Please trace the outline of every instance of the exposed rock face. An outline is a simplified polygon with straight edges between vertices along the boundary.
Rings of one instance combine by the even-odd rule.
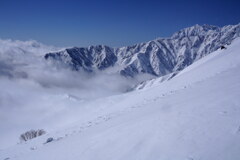
[[[157,76],[163,76],[170,73],[182,70],[186,67],[202,57],[218,49],[224,45],[228,45],[236,38],[240,36],[240,24],[236,25],[229,25],[221,28],[216,26],[206,25],[197,25],[183,29],[168,38],[160,38],[144,43],[136,44],[136,45],[118,48],[113,48],[101,45],[84,48],[79,48],[75,47],[58,52],[49,53],[45,55],[45,59],[50,60],[57,61],[70,67],[74,70],[79,70],[81,69],[88,72],[93,72],[99,70],[104,70],[111,67],[115,67],[115,72],[121,73],[121,75],[133,77],[141,73],[145,73]]]

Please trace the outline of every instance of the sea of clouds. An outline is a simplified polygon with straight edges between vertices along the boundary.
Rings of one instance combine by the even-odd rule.
[[[131,79],[123,77],[116,73],[103,72],[91,73],[79,72],[73,71],[69,68],[65,66],[60,66],[45,60],[44,57],[45,53],[64,49],[45,45],[33,40],[28,41],[8,40],[4,40],[0,39],[0,124],[0,139],[1,143],[0,148],[4,148],[17,143],[20,134],[31,129],[46,129],[47,131],[72,122],[76,119],[73,117],[78,115],[72,113],[84,103],[91,100],[112,95],[121,94],[125,92],[142,80],[140,77],[137,79]]]

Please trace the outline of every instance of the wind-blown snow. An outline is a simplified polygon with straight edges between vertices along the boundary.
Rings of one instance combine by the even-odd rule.
[[[68,159],[101,160],[129,160],[153,160],[157,159],[208,160],[237,160],[240,156],[240,98],[240,56],[239,52],[240,48],[240,39],[236,39],[226,50],[218,50],[194,63],[182,71],[176,76],[170,80],[159,83],[154,83],[143,89],[124,94],[101,98],[95,100],[82,102],[74,101],[72,105],[68,103],[68,107],[72,107],[73,113],[68,113],[73,119],[70,120],[68,116],[64,116],[65,121],[74,121],[76,122],[59,129],[53,129],[48,134],[32,140],[25,143],[16,145],[0,151],[0,159],[31,160],[53,159],[64,160]],[[44,144],[48,137],[53,137],[54,141],[50,143]],[[54,105],[54,101],[51,100],[49,105]]]

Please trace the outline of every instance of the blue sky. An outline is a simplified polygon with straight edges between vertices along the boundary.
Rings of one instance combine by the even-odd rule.
[[[34,39],[43,43],[58,46],[83,46],[103,44],[115,47],[129,45],[154,39],[158,37],[168,37],[180,29],[197,24],[209,24],[221,26],[229,24],[236,24],[240,22],[240,0],[234,0],[165,0],[167,1],[156,0],[70,0],[0,0],[0,38],[5,39],[11,38],[12,39],[27,40]]]

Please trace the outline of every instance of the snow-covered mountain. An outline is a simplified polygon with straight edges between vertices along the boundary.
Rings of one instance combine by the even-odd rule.
[[[40,112],[40,117],[34,117],[31,121],[37,125],[36,120],[49,132],[44,135],[26,142],[18,144],[8,148],[0,150],[0,159],[7,160],[66,160],[70,159],[99,160],[176,160],[238,160],[240,156],[240,101],[239,97],[240,89],[240,39],[236,38],[224,51],[220,49],[205,56],[196,62],[182,70],[175,76],[168,81],[161,83],[156,83],[144,89],[117,95],[86,101],[81,101],[75,100],[70,103],[68,99],[60,99],[57,97],[50,97],[45,90],[39,90],[45,93],[39,97],[35,98],[35,102],[40,102],[43,107],[45,102],[49,105],[44,108],[40,107],[34,112],[33,105],[20,114],[16,107],[12,112],[17,110],[18,118],[22,116],[27,126],[29,114],[35,114]],[[7,118],[1,116],[3,122],[8,124],[4,130],[11,129],[12,125]],[[47,128],[50,122],[60,126],[60,129],[52,128]],[[31,85],[29,97],[31,97],[34,89]],[[65,122],[73,122],[66,126],[62,124]],[[49,138],[53,140],[48,143],[45,143]],[[17,122],[23,125],[21,119]],[[39,95],[38,89],[35,94]],[[45,113],[43,109],[48,109]]]
[[[171,73],[180,71],[194,62],[199,59],[218,49],[223,45],[229,45],[236,38],[240,36],[240,24],[235,25],[230,25],[222,27],[207,25],[197,25],[183,29],[168,38],[160,38],[144,43],[137,44],[132,46],[117,48],[112,48],[104,45],[92,46],[85,48],[80,48],[76,47],[63,50],[59,52],[46,53],[45,58],[69,66],[74,70],[83,70],[89,72],[94,72],[100,70],[105,70],[109,68],[114,68],[113,71],[121,74],[121,75],[133,77],[139,74],[144,73],[156,76],[163,76]]]
[[[93,46],[86,48],[74,48],[53,52],[56,48],[46,46],[34,41],[25,42],[8,40],[0,40],[0,131],[0,159],[7,160],[50,160],[54,159],[63,160],[69,159],[102,160],[122,159],[127,160],[144,160],[167,159],[196,160],[200,159],[207,160],[217,159],[222,160],[239,160],[240,140],[240,102],[239,98],[240,88],[240,48],[239,25],[227,26],[222,28],[205,25],[201,26],[197,25],[180,31],[169,38],[159,39],[130,47],[114,48],[103,46]],[[137,86],[132,92],[122,93],[123,88],[128,88],[130,78],[112,74],[106,74],[104,72],[119,73],[126,76],[136,76],[142,73],[158,76]],[[31,129],[44,129],[46,134],[31,140],[19,143],[19,135]],[[46,61],[43,57],[57,64],[69,66],[75,70],[84,70],[88,72],[97,72],[102,74],[87,74],[73,71],[68,68],[59,68]],[[228,49],[219,49],[223,44]],[[46,51],[51,53],[45,55]]]

